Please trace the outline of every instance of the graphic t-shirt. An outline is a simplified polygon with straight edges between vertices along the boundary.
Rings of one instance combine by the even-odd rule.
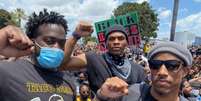
[[[9,62],[0,62],[0,101],[73,101],[74,97],[74,87],[69,77],[64,74],[66,73],[60,72],[55,72],[51,71],[43,70],[27,61],[27,60],[20,59],[15,61]]]

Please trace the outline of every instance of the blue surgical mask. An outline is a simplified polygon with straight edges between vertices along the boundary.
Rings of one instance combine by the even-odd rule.
[[[60,49],[56,48],[42,47],[40,47],[40,52],[36,59],[37,59],[37,60],[39,64],[42,68],[51,69],[57,69],[61,64],[64,58],[64,51]]]

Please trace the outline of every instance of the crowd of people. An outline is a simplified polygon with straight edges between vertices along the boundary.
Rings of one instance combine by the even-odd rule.
[[[62,15],[53,11],[49,12],[45,9],[38,14],[34,13],[30,16],[26,25],[26,30],[25,34],[20,28],[10,25],[5,24],[0,29],[0,53],[1,57],[0,66],[0,100],[3,101],[189,101],[201,101],[201,50],[201,46],[187,48],[175,42],[156,43],[155,45],[150,46],[146,44],[146,49],[134,48],[128,46],[128,34],[122,25],[115,24],[109,27],[106,33],[105,40],[107,51],[102,52],[97,47],[97,45],[81,45],[76,42],[82,37],[89,36],[93,31],[93,26],[89,23],[85,21],[79,22],[72,34],[66,40],[66,34],[68,34],[68,29],[67,22]]]

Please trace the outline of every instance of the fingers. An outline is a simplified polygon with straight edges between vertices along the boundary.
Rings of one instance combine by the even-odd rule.
[[[128,94],[128,84],[123,80],[117,77],[110,77],[112,78],[108,78],[103,84],[100,89],[100,94],[105,97],[112,98],[117,98],[124,95]]]
[[[8,33],[7,31],[8,35],[8,38],[10,45],[15,47],[19,49],[23,49],[22,50],[26,49],[32,45],[33,45],[32,41],[27,37],[27,35],[22,32],[19,28],[12,26],[11,25],[8,29]]]
[[[92,24],[86,21],[80,21],[78,25],[79,26],[77,26],[75,31],[80,34],[80,36],[84,37],[87,36],[91,35],[92,31],[93,33],[93,28]]]
[[[29,54],[32,53],[33,50],[32,49],[33,44],[31,40],[26,36],[27,35],[23,33],[20,28],[13,26],[10,25],[0,30],[1,35],[0,42],[0,52],[1,50],[0,54],[6,56],[11,57],[15,57],[24,56]]]
[[[120,92],[124,94],[127,94],[128,92],[128,84],[124,81],[121,79],[117,77],[112,77],[114,78],[110,78],[106,80],[106,84],[110,90],[116,92]]]

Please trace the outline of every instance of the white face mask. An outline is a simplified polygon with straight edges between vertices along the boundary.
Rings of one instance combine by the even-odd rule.
[[[199,90],[193,89],[192,89],[190,93],[191,94],[195,95],[196,96],[200,95],[199,94]]]

